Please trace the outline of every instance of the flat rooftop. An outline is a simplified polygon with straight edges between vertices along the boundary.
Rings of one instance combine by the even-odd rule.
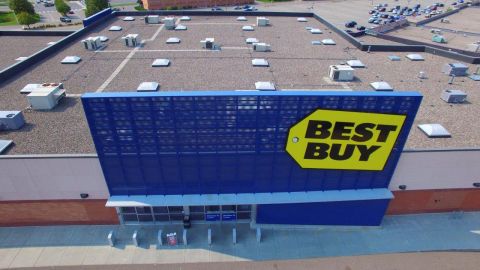
[[[242,26],[256,24],[256,17],[247,17],[247,22],[237,22],[235,16],[191,16],[192,20],[180,23],[187,26],[188,30],[184,31],[165,30],[162,25],[145,24],[142,16],[131,22],[123,21],[122,17],[112,18],[50,57],[25,71],[0,86],[0,102],[2,110],[23,110],[27,125],[18,131],[0,132],[0,139],[11,139],[16,143],[5,154],[55,154],[96,153],[83,111],[80,95],[87,92],[135,91],[140,83],[147,81],[159,82],[162,91],[195,90],[254,90],[256,81],[272,81],[280,90],[295,89],[322,90],[372,90],[368,83],[384,80],[394,87],[396,91],[418,91],[425,96],[406,145],[409,149],[468,148],[480,146],[480,121],[476,120],[480,112],[479,82],[458,76],[452,85],[448,84],[449,77],[441,72],[442,65],[457,61],[421,52],[426,61],[413,62],[405,58],[406,53],[380,52],[369,53],[358,50],[340,36],[313,18],[308,18],[308,22],[297,22],[297,17],[269,17],[271,26],[265,27],[254,26],[255,31],[242,31]],[[28,83],[63,82],[68,95],[53,111],[25,111],[28,105],[26,97],[18,92]],[[356,81],[351,82],[332,82],[328,77],[328,66],[359,58],[367,67],[355,70]],[[452,138],[428,139],[415,125],[427,123],[441,123],[452,133]],[[444,89],[459,89],[468,93],[468,102],[460,105],[447,104],[439,98]],[[108,36],[109,40],[106,47],[98,51],[87,51],[80,42],[85,37],[98,35]],[[271,44],[273,52],[254,52],[244,40],[249,37],[256,37],[259,41]],[[139,34],[144,46],[134,48],[126,47],[121,37],[130,33]],[[212,36],[223,48],[219,51],[203,50],[199,41]],[[65,65],[60,63],[64,56],[79,56],[83,59],[79,64]],[[150,67],[156,58],[168,58],[171,62],[170,67]],[[251,60],[255,58],[265,58],[271,67],[252,67]],[[312,45],[311,41],[332,38],[337,45]],[[166,44],[166,40],[171,37],[181,38],[181,44]],[[306,30],[307,26],[321,29],[323,34],[312,34]],[[401,56],[401,61],[392,62],[388,58],[389,54]],[[117,32],[107,31],[113,25],[121,26],[124,30]],[[423,70],[428,78],[419,80],[418,75]],[[469,64],[470,72],[475,71],[475,67]]]
[[[1,50],[0,57],[0,71],[14,64],[18,61],[17,58],[22,57],[28,57],[41,50],[49,46],[48,42],[56,42],[63,38],[63,36],[8,36],[0,35],[0,46]]]

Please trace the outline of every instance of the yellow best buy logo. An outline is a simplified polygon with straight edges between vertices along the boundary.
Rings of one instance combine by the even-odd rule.
[[[379,171],[383,170],[407,116],[403,115],[327,110],[318,109],[290,128],[286,146],[286,150],[302,168],[323,169],[368,170]]]

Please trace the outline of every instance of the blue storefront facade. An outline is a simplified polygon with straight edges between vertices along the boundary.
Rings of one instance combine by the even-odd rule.
[[[388,92],[282,91],[183,91],[150,93],[89,93],[82,96],[83,106],[110,195],[107,206],[123,209],[126,221],[151,222],[175,221],[187,216],[208,222],[223,221],[252,220],[259,224],[376,226],[380,224],[392,195],[388,187],[422,98],[417,92]],[[286,151],[291,128],[319,109],[333,111],[362,113],[359,119],[369,120],[369,115],[400,115],[404,120],[396,131],[396,138],[381,169],[367,170],[357,167],[337,169],[325,168],[305,168]],[[370,131],[344,124],[342,137],[353,129],[364,135]],[[350,145],[343,145],[343,155],[339,150],[339,155],[346,156]]]

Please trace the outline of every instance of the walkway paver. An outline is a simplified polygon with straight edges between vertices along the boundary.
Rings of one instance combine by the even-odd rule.
[[[182,244],[182,227],[178,225],[157,226],[72,226],[21,227],[0,228],[0,268],[82,265],[125,265],[218,262],[280,260],[327,257],[425,251],[480,250],[480,212],[454,213],[390,216],[386,217],[381,227],[375,228],[349,228],[333,227],[310,229],[283,229],[263,228],[262,233],[262,242],[257,243],[255,232],[248,224],[237,224],[238,243],[233,245],[231,232],[234,224],[194,224],[188,231],[188,246]],[[160,228],[166,233],[177,232],[179,244],[173,247],[167,245],[159,246],[157,242],[157,233]],[[110,230],[116,230],[117,238],[115,247],[109,247],[106,237]],[[140,230],[140,247],[133,246],[131,237],[135,230]],[[207,244],[207,230],[212,227],[213,241],[212,245]]]

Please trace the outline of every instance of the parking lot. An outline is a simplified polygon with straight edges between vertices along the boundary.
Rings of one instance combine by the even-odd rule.
[[[44,1],[35,0],[34,6],[35,10],[41,17],[40,23],[45,24],[57,24],[61,23],[60,20],[61,15],[56,10],[55,6],[50,6],[46,7]],[[79,22],[86,16],[84,16],[83,5],[78,1],[70,1],[66,3],[70,6],[73,13],[67,16],[72,20],[72,23]]]

